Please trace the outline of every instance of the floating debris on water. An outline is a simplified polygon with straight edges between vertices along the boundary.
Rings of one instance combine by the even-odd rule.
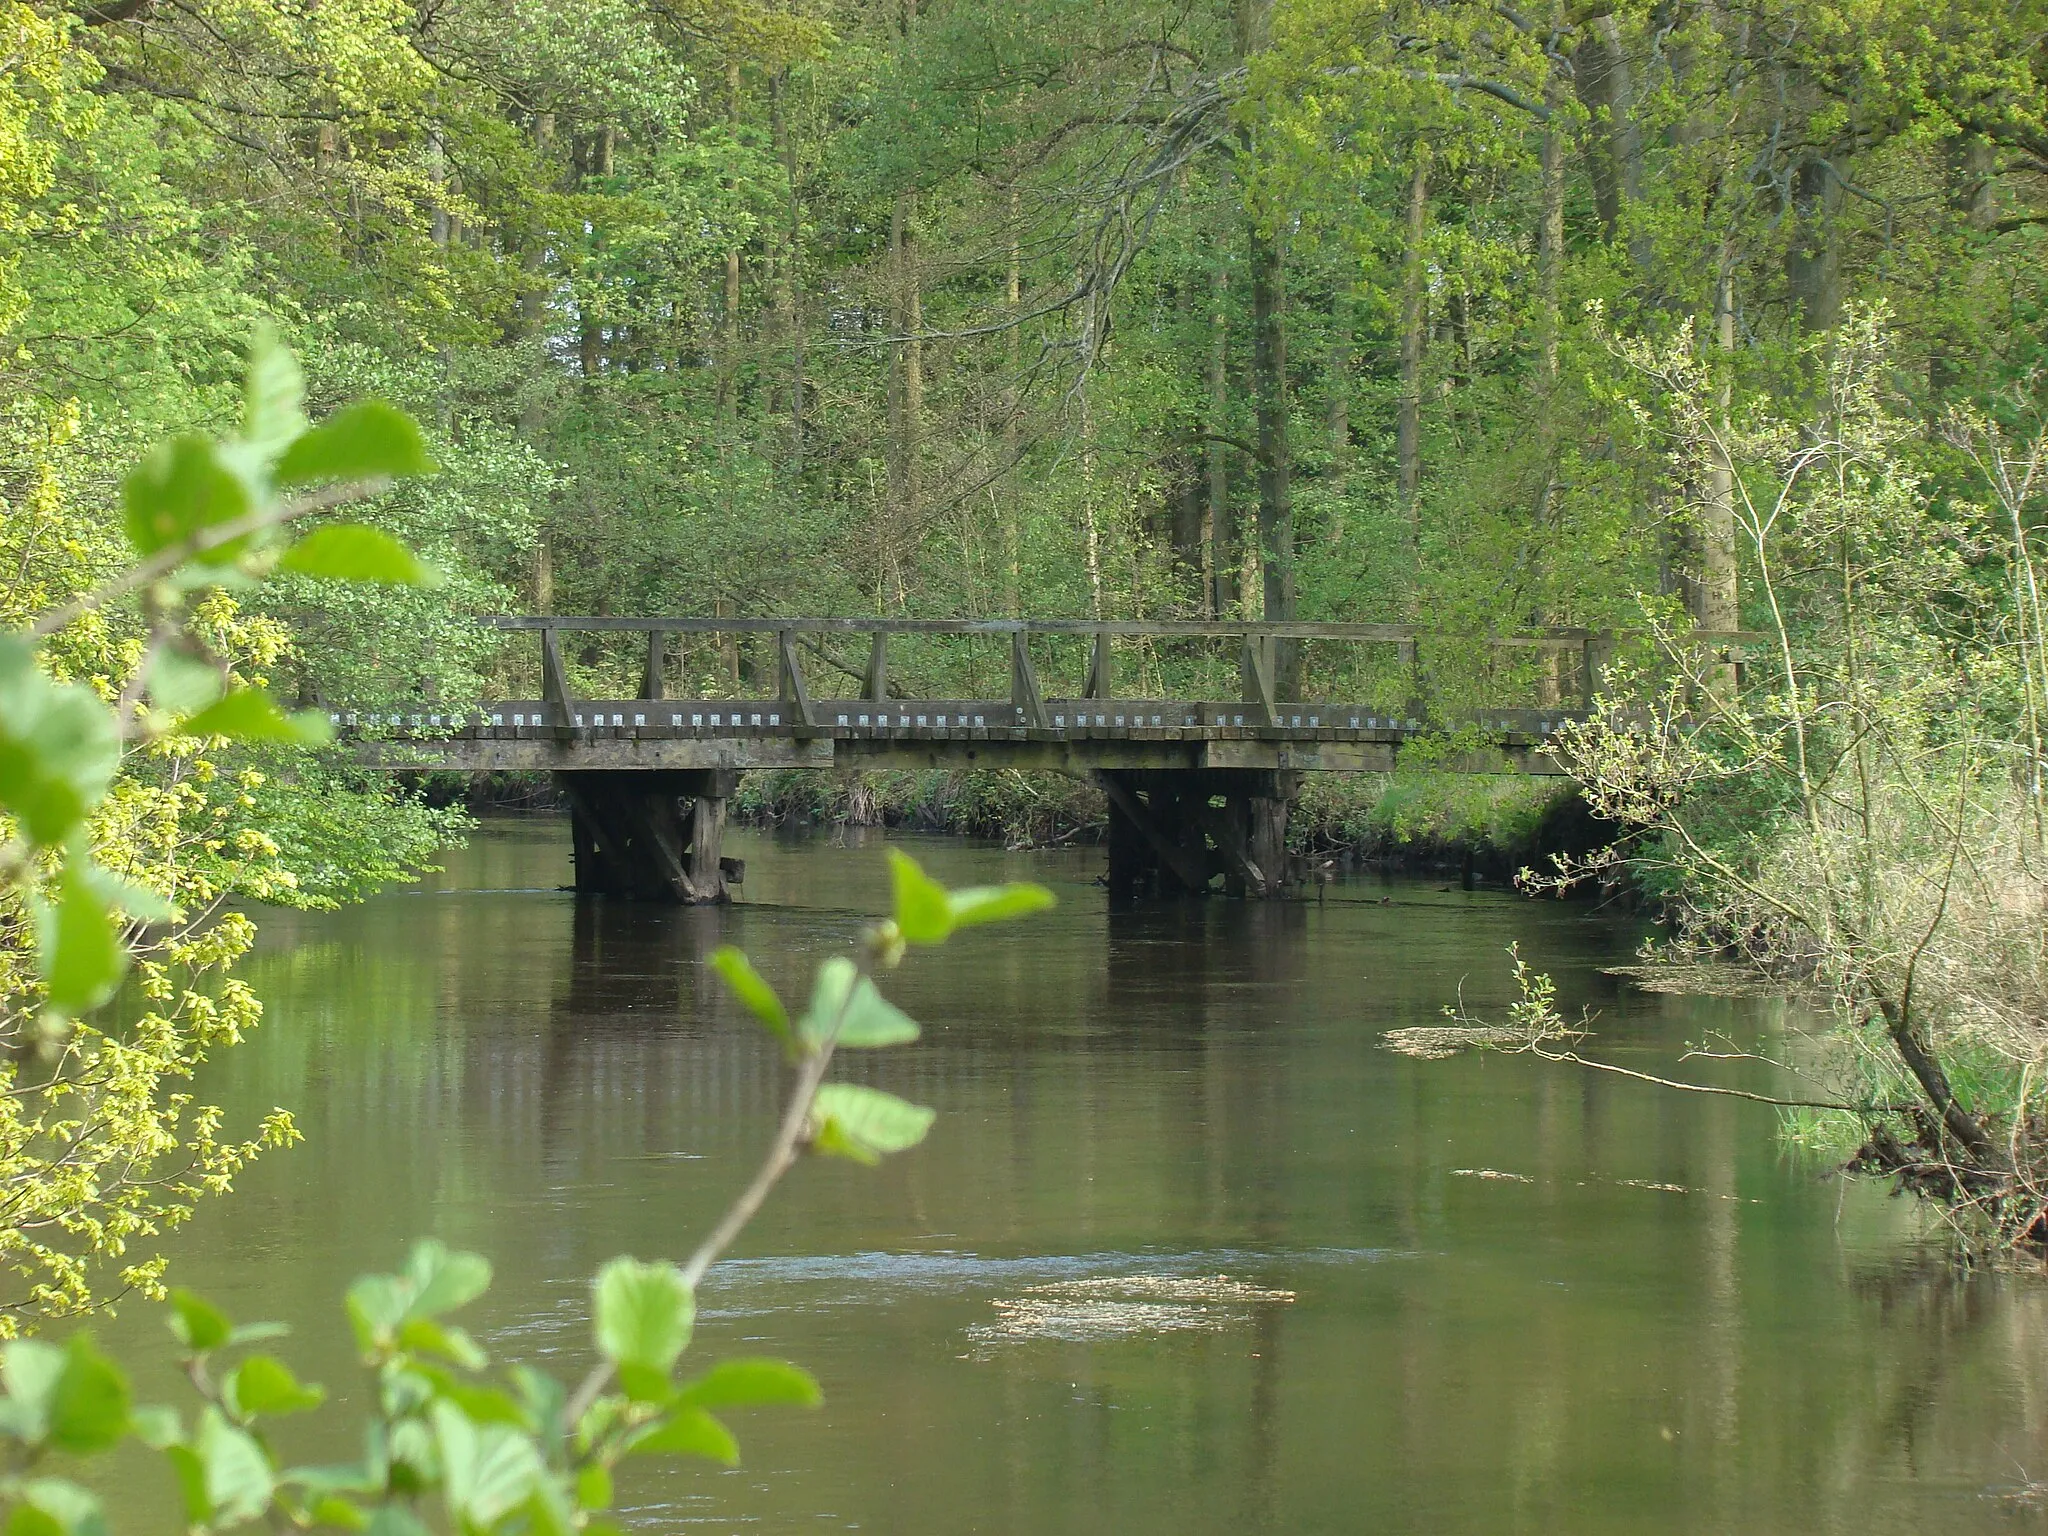
[[[1100,1276],[1046,1283],[1028,1288],[1026,1295],[1079,1299],[1106,1297],[1138,1298],[1187,1303],[1290,1303],[1296,1299],[1296,1292],[1256,1286],[1221,1274],[1210,1276],[1179,1276],[1144,1274],[1128,1276]]]
[[[1226,1312],[1198,1306],[1112,1301],[1065,1301],[1037,1298],[1016,1298],[995,1300],[996,1321],[969,1328],[968,1335],[983,1343],[1031,1339],[1090,1342],[1137,1335],[1183,1331],[1221,1331],[1232,1319]]]
[[[1471,1049],[1502,1048],[1528,1044],[1528,1032],[1503,1026],[1418,1026],[1386,1032],[1382,1035],[1383,1048],[1422,1060],[1442,1060]]]
[[[1057,1281],[1031,1287],[1021,1296],[993,1300],[996,1320],[967,1329],[969,1336],[984,1345],[1037,1339],[1084,1343],[1177,1332],[1218,1332],[1249,1319],[1251,1306],[1291,1303],[1295,1292],[1259,1286],[1224,1275],[1184,1276],[1141,1274]]]
[[[1604,1184],[1656,1192],[1691,1195],[1737,1203],[1762,1204],[1760,1199],[1697,1189],[1679,1184],[1631,1178],[1615,1179],[1596,1179],[1575,1181],[1577,1187],[1584,1188],[1590,1184]],[[1515,1183],[1534,1186],[1540,1181],[1533,1177],[1489,1168],[1450,1169],[1451,1176]]]
[[[1793,980],[1772,978],[1735,965],[1676,961],[1604,967],[1601,974],[1630,982],[1638,989],[1647,993],[1697,996],[1769,998],[1786,996],[1798,989]]]

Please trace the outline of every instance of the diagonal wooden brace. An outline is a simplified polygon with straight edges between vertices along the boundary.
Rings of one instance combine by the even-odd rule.
[[[806,727],[814,727],[817,723],[797,652],[797,634],[793,630],[778,631],[779,675],[779,694],[795,724]]]
[[[1111,774],[1100,774],[1097,778],[1107,797],[1145,839],[1160,859],[1187,888],[1198,892],[1207,888],[1210,878],[1207,858],[1202,851],[1185,847],[1164,835],[1156,826],[1149,806]]]
[[[1020,723],[1029,729],[1050,730],[1050,722],[1043,703],[1034,667],[1029,653],[1027,632],[1020,629],[1012,631],[1012,702],[1020,717]]]

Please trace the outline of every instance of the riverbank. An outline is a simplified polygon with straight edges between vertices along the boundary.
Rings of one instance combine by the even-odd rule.
[[[1290,849],[1312,866],[1370,867],[1422,873],[1453,873],[1505,884],[1523,867],[1548,868],[1553,853],[1583,853],[1604,845],[1612,831],[1588,812],[1570,781],[1519,775],[1415,774],[1307,774],[1290,827]],[[729,811],[735,823],[762,827],[875,826],[985,838],[1015,849],[1096,843],[1106,835],[1107,811],[1097,787],[1062,775],[986,770],[832,774],[806,771],[756,772],[743,775]],[[472,809],[544,811],[561,808],[553,785],[534,775],[495,775],[470,781],[467,791]]]

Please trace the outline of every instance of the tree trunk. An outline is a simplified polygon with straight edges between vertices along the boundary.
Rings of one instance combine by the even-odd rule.
[[[1596,207],[1606,239],[1611,242],[1620,231],[1624,213],[1639,195],[1642,170],[1642,137],[1634,115],[1631,73],[1616,17],[1610,13],[1590,18],[1573,58],[1578,95],[1589,116],[1586,155],[1593,185]]]
[[[722,421],[730,428],[737,415],[740,316],[742,265],[740,247],[735,243],[726,249],[717,382],[717,402]],[[726,63],[726,106],[729,125],[737,132],[740,112],[740,65],[735,57]],[[726,183],[729,190],[736,187],[736,181],[728,176]]]
[[[1837,220],[1843,197],[1842,178],[1830,157],[1814,154],[1800,161],[1792,171],[1793,230],[1785,259],[1786,279],[1803,328],[1814,335],[1832,330],[1838,322],[1843,298]]]
[[[449,217],[445,202],[445,192],[448,176],[445,138],[438,122],[429,128],[427,139],[427,175],[433,190],[430,217],[430,239],[437,250],[445,253],[450,239]]]
[[[528,341],[541,339],[548,326],[549,290],[545,278],[546,231],[531,227],[521,232],[520,253],[524,281],[519,300],[520,332]],[[542,396],[529,387],[521,400],[520,431],[530,442],[538,439],[542,428]],[[555,116],[552,112],[537,113],[534,122],[534,145],[538,159],[546,160],[554,150]]]
[[[805,458],[805,395],[806,387],[800,262],[802,227],[796,148],[786,112],[787,69],[778,69],[771,78],[771,130],[785,175],[787,195],[784,241],[780,325],[788,352],[790,453],[789,466],[792,475],[802,475]]]
[[[1221,439],[1229,433],[1228,354],[1228,282],[1227,245],[1218,241],[1210,276],[1208,390],[1207,494],[1204,533],[1205,616],[1215,618],[1226,614],[1236,599],[1234,551],[1235,538],[1230,497],[1228,447]]]
[[[1098,345],[1098,299],[1093,285],[1085,272],[1077,272],[1077,285],[1085,289],[1078,309],[1080,368],[1076,391],[1079,412],[1080,458],[1085,570],[1089,585],[1091,617],[1104,617],[1104,599],[1101,542],[1096,503],[1096,480],[1097,458],[1089,389]]]
[[[1350,288],[1341,281],[1332,303],[1330,342],[1325,365],[1327,400],[1327,424],[1330,458],[1328,481],[1331,508],[1327,540],[1332,547],[1341,546],[1344,540],[1346,500],[1353,460],[1350,410],[1353,357],[1353,309]]]
[[[597,278],[586,270],[578,297],[578,340],[579,372],[585,381],[593,380],[603,368],[603,328],[599,318],[600,308],[593,290]],[[587,135],[579,135],[574,140],[573,169],[577,185],[582,188],[594,177],[608,172],[611,160],[610,129],[603,129]]]
[[[1564,138],[1555,126],[1545,126],[1540,145],[1541,197],[1537,233],[1538,375],[1546,389],[1557,383],[1562,322],[1560,300],[1564,247]],[[1554,71],[1545,97],[1554,114],[1561,104]]]
[[[914,193],[899,192],[892,209],[889,243],[892,342],[888,426],[889,505],[884,546],[885,579],[895,587],[899,605],[908,594],[901,562],[920,516],[920,433],[923,399],[921,332],[922,320],[913,235]]]
[[[1731,429],[1732,369],[1736,338],[1734,304],[1734,254],[1730,244],[1724,243],[1719,259],[1714,294],[1714,342],[1720,354],[1715,406],[1718,440],[1710,446],[1706,470],[1701,525],[1701,570],[1694,616],[1698,627],[1714,633],[1739,629],[1739,595],[1733,466],[1724,447]],[[1709,670],[1708,685],[1723,702],[1731,697],[1736,681],[1733,666],[1718,663]]]
[[[906,198],[906,217],[901,245],[906,318],[905,369],[905,449],[907,526],[914,535],[922,514],[922,432],[924,412],[924,366],[921,268],[914,223],[916,208],[914,193]]]
[[[1022,476],[1019,462],[1021,455],[1021,400],[1022,344],[1020,191],[1013,184],[1009,196],[1009,238],[1005,291],[1007,324],[1006,333],[1007,379],[1003,402],[1004,420],[1002,433],[1004,462],[1003,528],[1006,612],[1012,617],[1021,616],[1021,550],[1020,543]]]
[[[1401,511],[1406,521],[1410,561],[1419,564],[1420,411],[1427,322],[1425,278],[1429,152],[1427,142],[1417,142],[1410,178],[1404,259],[1401,347],[1401,384],[1397,420],[1397,487]]]
[[[1284,253],[1279,232],[1267,230],[1255,216],[1249,227],[1251,297],[1253,309],[1254,390],[1257,426],[1259,510],[1258,521],[1262,570],[1263,619],[1286,621],[1296,617],[1295,543],[1288,422]],[[1275,684],[1281,698],[1299,698],[1300,648],[1297,642],[1283,642],[1276,656]]]

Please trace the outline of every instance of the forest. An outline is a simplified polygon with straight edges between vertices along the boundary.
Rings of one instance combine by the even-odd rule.
[[[306,362],[315,409],[371,392],[421,418],[442,472],[377,513],[451,576],[442,590],[337,606],[283,585],[250,605],[292,632],[288,690],[308,699],[472,693],[502,661],[465,619],[482,612],[1427,618],[1448,633],[1640,624],[1644,601],[1718,631],[1741,627],[1729,469],[1674,476],[1672,412],[1637,381],[1619,340],[1687,334],[1730,416],[1800,413],[1844,319],[1881,314],[1887,408],[1925,424],[1911,455],[1937,496],[1977,494],[1942,425],[1957,407],[2024,416],[2039,359],[2043,128],[2038,19],[2027,6],[1798,4],[1530,8],[1457,3],[1116,6],[395,5],[110,4],[63,11],[11,8],[5,167],[8,506],[41,516],[89,562],[110,490],[141,444],[231,415],[251,327],[275,323]],[[10,515],[16,616],[62,581],[28,522]]]
[[[2039,564],[2048,512],[2048,7],[2039,0],[1039,0],[0,0],[0,1069],[1,1335],[167,1288],[159,1237],[300,1131],[288,1112],[229,1127],[187,1081],[256,1026],[262,1004],[241,976],[264,906],[326,911],[421,869],[466,825],[462,811],[365,774],[326,741],[327,710],[533,696],[535,660],[480,620],[502,615],[1384,621],[1440,634],[1426,701],[1449,717],[1500,678],[1487,641],[1552,629],[1632,636],[1603,678],[1566,678],[1535,650],[1509,683],[1547,704],[1604,690],[1558,742],[1611,844],[1522,872],[1530,894],[1595,888],[1666,920],[1654,964],[1682,981],[1729,964],[1818,1000],[1819,1025],[1768,1066],[1780,1144],[1919,1194],[1971,1256],[2048,1244],[2048,619]],[[1042,904],[1037,886],[949,894],[901,860],[886,923],[797,1023],[743,957],[718,963],[818,1091],[841,1025],[914,1039],[867,981],[916,945]],[[425,1247],[365,1312],[364,1352],[398,1369],[463,1346],[402,1331],[484,1289],[471,1256]],[[1578,1069],[1587,1028],[1518,957],[1519,1002],[1414,1039],[1422,1054],[1478,1046]],[[608,1457],[632,1449],[639,1346],[615,1340],[582,1401]],[[801,1100],[776,1153],[902,1151],[930,1119],[807,1122]],[[665,1393],[695,1286],[621,1262],[613,1303],[671,1309],[654,1345]],[[774,673],[772,647],[720,642],[676,656],[698,689],[746,691]],[[592,697],[630,695],[643,655],[595,636],[566,660]],[[659,1398],[664,1449],[704,1451],[696,1418],[727,1384]],[[1508,791],[1407,783],[1380,803],[1426,830],[1447,801]],[[1339,841],[1364,811],[1314,782],[1305,800]],[[1284,650],[1279,697],[1315,698],[1314,659]],[[956,656],[905,644],[901,675],[941,682]],[[807,1403],[815,1387],[763,1367],[744,1390]],[[230,1337],[225,1316],[180,1304],[186,1339]],[[818,648],[820,674],[856,686],[862,658]],[[1391,653],[1348,682],[1394,687]],[[349,510],[288,546],[279,528]]]

